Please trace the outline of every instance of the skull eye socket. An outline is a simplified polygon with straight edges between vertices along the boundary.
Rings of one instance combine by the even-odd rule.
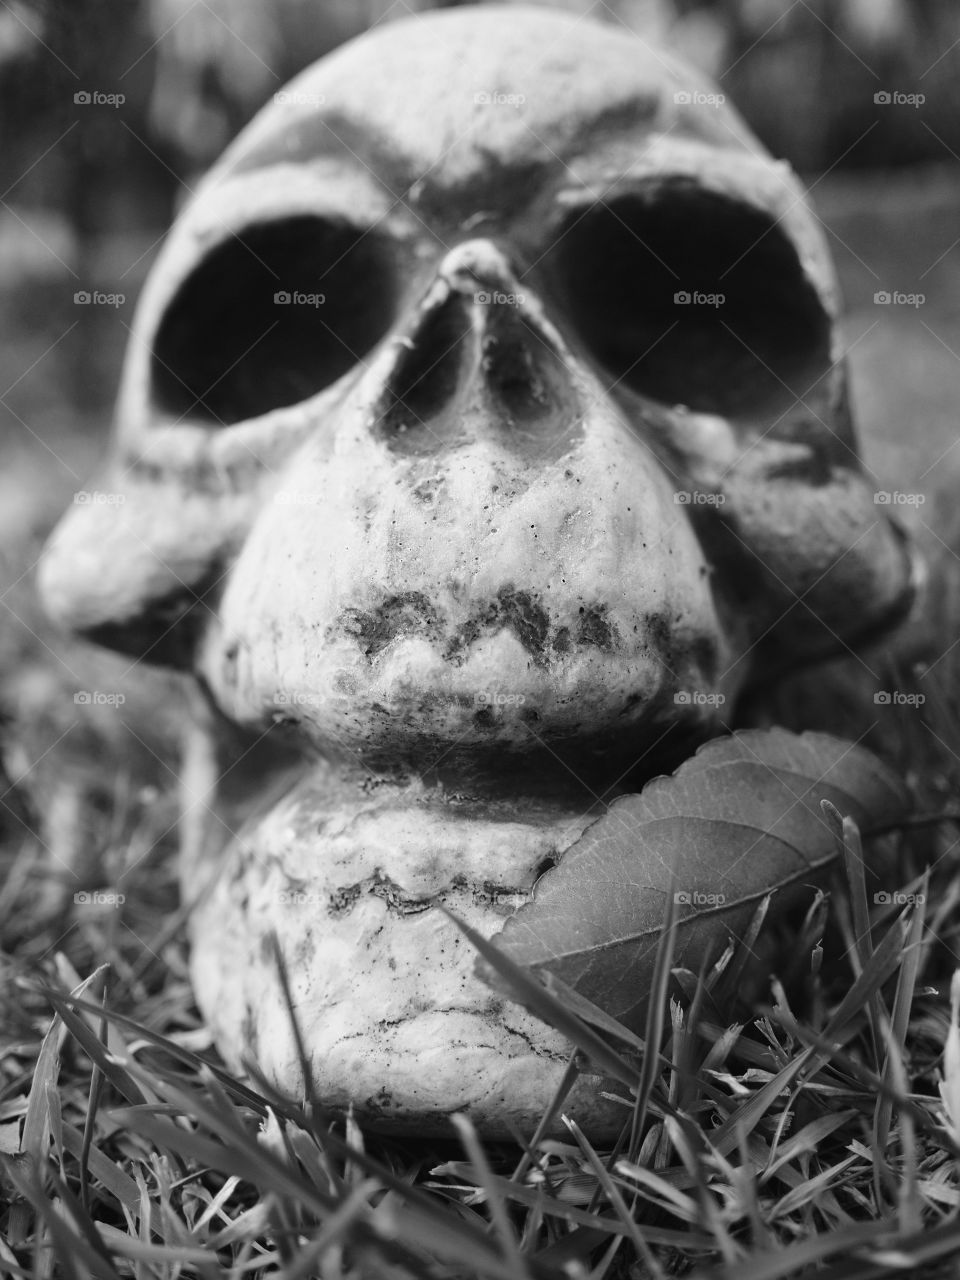
[[[392,277],[382,241],[349,225],[304,215],[253,226],[216,246],[182,283],[161,321],[153,346],[152,383],[154,401],[166,416],[229,425],[309,398],[335,382],[368,353],[389,327],[394,303]]]
[[[754,207],[676,179],[593,209],[573,222],[552,256],[581,336],[601,364],[627,387],[656,400],[735,418],[771,410],[802,397],[830,366],[830,321],[817,294],[805,276],[793,245],[771,216]]]

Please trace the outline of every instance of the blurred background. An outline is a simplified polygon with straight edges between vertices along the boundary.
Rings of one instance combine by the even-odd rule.
[[[31,570],[41,538],[85,481],[104,440],[136,297],[176,208],[200,174],[256,110],[300,68],[366,27],[444,4],[421,0],[1,0],[0,19],[0,602],[0,756],[11,776],[28,778],[46,796],[41,774],[53,740],[59,796],[71,772],[65,751],[81,764],[62,804],[61,841],[77,844],[81,812],[116,814],[108,796],[89,806],[91,739],[76,731],[76,707],[70,697],[50,697],[80,680],[61,641],[49,635],[32,599]],[[793,163],[811,187],[838,265],[848,307],[846,329],[860,419],[868,433],[917,432],[921,420],[946,450],[955,440],[960,326],[960,5],[954,0],[554,0],[556,6],[665,38],[715,78],[773,153]],[[121,748],[133,790],[156,775],[165,729],[154,715]],[[875,306],[874,295],[883,289],[924,294],[923,310]],[[115,306],[78,306],[75,294],[94,289],[118,296]],[[101,732],[120,733],[108,707]],[[3,738],[3,716],[19,730]],[[61,860],[80,855],[63,846]]]

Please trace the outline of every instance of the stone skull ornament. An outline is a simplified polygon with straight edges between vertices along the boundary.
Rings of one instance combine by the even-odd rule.
[[[858,462],[837,335],[835,283],[823,237],[788,166],[771,160],[711,85],[638,37],[540,9],[459,8],[376,29],[306,71],[240,135],[178,218],[143,293],[130,346],[109,467],[100,485],[124,500],[74,509],[52,538],[40,574],[48,610],[68,628],[142,659],[194,674],[198,709],[185,767],[184,885],[191,900],[195,993],[229,1062],[251,1055],[281,1087],[298,1089],[301,1070],[273,954],[277,936],[320,1097],[386,1126],[440,1126],[458,1108],[492,1134],[535,1121],[552,1095],[570,1050],[556,1033],[485,988],[473,974],[474,953],[439,907],[442,902],[490,937],[611,798],[635,788],[723,726],[743,689],[884,629],[902,613],[912,586],[904,538],[874,502]],[[611,1119],[594,1080],[581,1078],[577,1113],[600,1131]]]

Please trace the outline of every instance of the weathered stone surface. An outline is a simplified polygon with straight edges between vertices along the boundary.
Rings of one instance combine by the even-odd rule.
[[[750,682],[884,630],[910,606],[913,573],[905,542],[862,473],[847,405],[834,279],[823,237],[792,174],[765,154],[711,86],[642,40],[541,10],[458,9],[375,31],[303,73],[234,143],[177,222],[143,295],[119,401],[115,453],[102,487],[124,500],[74,511],[53,538],[41,574],[49,609],[68,626],[141,657],[194,671],[205,694],[184,776],[185,892],[205,896],[194,916],[196,994],[231,1061],[251,1051],[282,1086],[298,1088],[298,1068],[266,939],[279,936],[323,1097],[386,1126],[438,1127],[460,1106],[490,1132],[534,1125],[562,1073],[566,1045],[476,984],[462,939],[435,907],[444,901],[489,935],[602,806],[720,728]],[[580,1086],[589,1127],[602,1134],[616,1125],[594,1082]]]

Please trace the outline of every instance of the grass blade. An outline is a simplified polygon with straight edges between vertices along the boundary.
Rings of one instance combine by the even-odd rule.
[[[889,1081],[893,1053],[903,1056],[906,1050],[906,1036],[923,952],[922,945],[929,877],[927,872],[922,883],[922,893],[912,914],[892,1008],[891,1023],[892,1044],[888,1048],[883,1074],[884,1081]],[[874,1127],[877,1146],[883,1151],[887,1145],[894,1106],[888,1093],[878,1098]]]
[[[630,1160],[636,1161],[650,1099],[660,1068],[660,1049],[669,984],[676,939],[677,917],[675,889],[675,880],[671,879],[670,888],[666,896],[664,921],[658,944],[647,1009],[644,1040],[647,1050],[644,1054],[636,1097],[628,1150]]]
[[[529,1280],[529,1273],[519,1249],[518,1242],[506,1211],[504,1202],[494,1181],[493,1175],[474,1128],[467,1117],[461,1114],[454,1114],[451,1119],[479,1181],[485,1192],[496,1236],[500,1242],[503,1253],[505,1275],[518,1280]]]

